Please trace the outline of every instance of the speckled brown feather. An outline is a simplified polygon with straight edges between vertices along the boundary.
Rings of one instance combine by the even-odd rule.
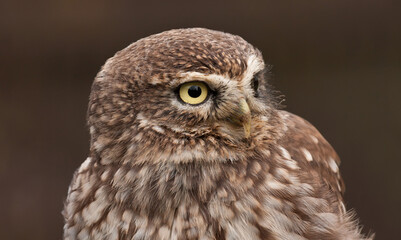
[[[364,239],[357,226],[346,212],[342,197],[344,186],[338,169],[339,159],[334,150],[312,125],[297,116],[276,109],[274,102],[268,92],[266,80],[260,73],[264,66],[260,52],[241,38],[230,34],[198,28],[167,31],[139,40],[109,59],[97,76],[92,87],[88,112],[88,119],[91,135],[90,156],[75,173],[68,194],[63,213],[65,218],[64,239],[308,239]],[[202,81],[209,85],[213,94],[205,103],[198,106],[190,106],[177,101],[177,89],[182,83],[195,80]],[[245,99],[250,108],[251,135],[247,137],[238,123],[233,123],[232,118],[241,120],[239,99]],[[252,79],[257,74],[260,86],[256,93],[252,86]]]

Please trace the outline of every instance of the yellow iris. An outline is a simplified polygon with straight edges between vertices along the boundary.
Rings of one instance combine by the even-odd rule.
[[[179,95],[182,101],[189,104],[194,105],[200,104],[201,103],[205,101],[208,95],[208,89],[207,85],[201,82],[189,82],[181,85],[179,89]]]

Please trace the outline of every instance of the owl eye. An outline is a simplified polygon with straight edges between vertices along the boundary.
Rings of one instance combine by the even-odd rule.
[[[180,99],[184,102],[193,105],[197,105],[202,103],[207,99],[208,95],[208,89],[207,85],[201,82],[190,82],[182,84],[179,88],[179,91],[178,91]]]
[[[258,76],[254,76],[254,78],[252,80],[251,85],[254,91],[254,96],[257,97],[258,97],[259,93],[258,95],[258,91],[259,81]]]

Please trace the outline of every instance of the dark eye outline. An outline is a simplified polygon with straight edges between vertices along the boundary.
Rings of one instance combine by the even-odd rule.
[[[185,105],[196,106],[197,106],[201,105],[205,103],[209,100],[211,96],[215,94],[216,93],[212,90],[211,89],[206,82],[202,81],[198,81],[194,80],[196,81],[185,82],[179,85],[174,91],[179,102]],[[197,83],[201,83],[206,86],[207,90],[208,90],[206,98],[201,102],[196,104],[191,104],[187,102],[186,102],[181,98],[180,93],[180,89],[183,85],[187,84],[191,84],[191,83],[195,84]]]
[[[266,73],[272,68],[269,66],[268,66],[256,73],[254,75],[251,81],[251,88],[253,89],[254,93],[254,97],[258,98],[258,96],[259,98],[264,90],[265,92],[264,87],[261,91],[260,88],[262,82],[263,84],[265,83],[260,81],[264,81]]]
[[[251,86],[254,92],[254,96],[257,97],[259,96],[258,87],[259,89],[259,73],[257,74],[255,74],[251,82]]]

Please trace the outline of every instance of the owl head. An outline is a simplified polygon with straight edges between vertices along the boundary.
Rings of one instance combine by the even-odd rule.
[[[199,161],[213,162],[234,160],[244,158],[244,150],[251,148],[262,129],[267,127],[274,108],[267,86],[264,72],[266,68],[260,51],[240,37],[226,33],[198,28],[167,31],[141,39],[118,52],[106,62],[96,77],[91,92],[88,113],[88,121],[91,137],[91,154],[103,164],[109,164],[118,162],[138,164],[169,162],[180,163]],[[269,135],[263,134],[264,139]]]

